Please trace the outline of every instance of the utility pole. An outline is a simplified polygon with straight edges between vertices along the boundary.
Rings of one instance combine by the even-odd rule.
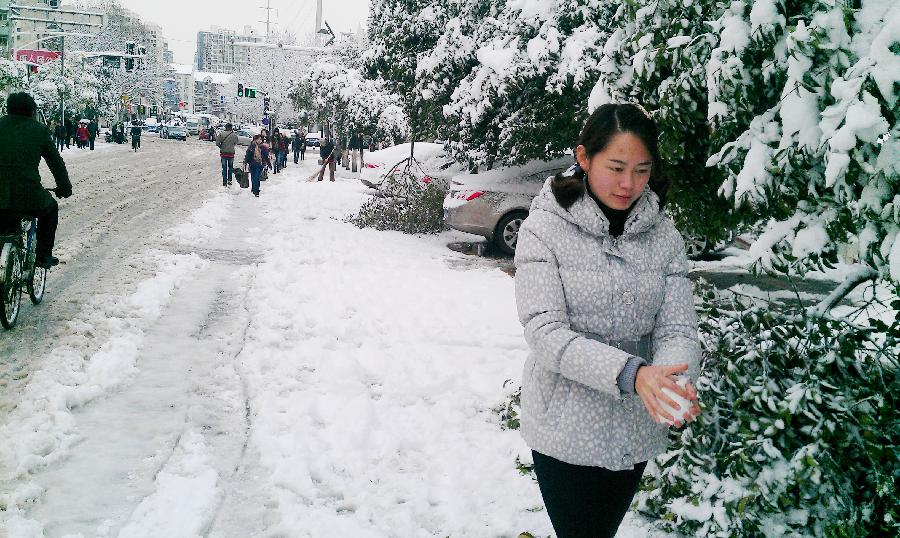
[[[323,0],[317,0],[316,16],[315,21],[316,26],[315,27],[315,32],[317,36],[322,28],[322,14]]]
[[[271,15],[271,11],[276,8],[271,8],[271,0],[266,0],[267,2],[266,7],[260,7],[260,9],[266,10],[266,22],[265,20],[266,28],[266,41],[268,42],[270,35]],[[258,21],[262,23],[263,21]]]

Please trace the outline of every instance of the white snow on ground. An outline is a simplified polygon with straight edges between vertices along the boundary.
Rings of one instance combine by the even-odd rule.
[[[21,517],[23,506],[40,498],[42,491],[27,478],[45,466],[64,461],[72,447],[82,441],[78,431],[77,409],[122,388],[138,371],[137,359],[147,327],[159,318],[175,288],[199,270],[208,266],[208,262],[195,255],[150,251],[137,264],[156,267],[156,275],[141,282],[129,297],[100,295],[73,320],[67,322],[72,334],[46,357],[40,370],[34,374],[17,406],[0,429],[0,437],[6,441],[0,446],[0,484],[12,483],[16,479],[24,479],[6,492],[0,492],[0,507],[11,514],[8,523],[10,536],[42,536],[40,524]],[[193,236],[200,242],[217,233],[214,227],[206,225],[212,207],[229,205],[231,197],[221,192],[198,211],[198,219],[184,226],[185,233],[193,229]],[[113,335],[90,356],[83,355],[84,344],[96,332],[106,332]]]
[[[542,537],[552,533],[535,481],[517,472],[514,459],[531,460],[518,432],[501,430],[494,408],[507,397],[506,379],[517,383],[528,350],[515,314],[513,280],[499,269],[455,263],[466,256],[447,250],[447,236],[418,237],[358,228],[342,221],[365,200],[364,190],[354,177],[335,182],[306,183],[312,164],[269,177],[258,200],[237,189],[213,195],[188,224],[167,233],[181,244],[206,245],[230,222],[246,234],[230,246],[235,252],[262,247],[264,258],[229,281],[242,283],[249,325],[238,354],[217,366],[217,376],[238,372],[246,392],[250,438],[241,468],[254,468],[260,484],[244,484],[242,475],[228,476],[216,460],[210,433],[178,430],[172,453],[148,475],[153,487],[139,499],[121,498],[104,513],[83,515],[103,521],[93,534],[46,533],[39,509],[51,496],[31,478],[41,473],[67,474],[67,458],[84,431],[103,431],[102,414],[91,418],[91,429],[81,422],[102,396],[154,399],[153,391],[140,386],[142,363],[134,359],[162,319],[178,320],[185,301],[170,300],[179,289],[197,287],[215,266],[200,255],[153,251],[144,262],[157,265],[156,276],[141,283],[129,297],[102,297],[71,324],[71,340],[90,338],[94,325],[109,324],[112,336],[96,355],[84,358],[63,341],[35,375],[0,436],[14,441],[0,446],[5,483],[16,486],[0,498],[6,509],[9,537],[110,536],[120,524],[118,536],[242,536],[219,511],[234,491],[260,492],[236,503],[243,521],[264,536],[317,537],[515,536],[525,530]],[[204,343],[200,336],[174,353],[161,349],[171,361],[191,363]],[[618,536],[657,536],[640,517],[629,515]],[[140,429],[163,429],[167,425],[147,416]],[[172,369],[170,385],[177,386],[183,369]],[[61,502],[54,510],[72,509],[79,504]],[[111,488],[115,484],[98,482],[92,488]],[[239,438],[243,431],[222,432]],[[198,392],[222,390],[199,386]]]

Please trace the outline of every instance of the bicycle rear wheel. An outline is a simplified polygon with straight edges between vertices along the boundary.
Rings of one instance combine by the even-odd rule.
[[[16,323],[20,307],[21,297],[21,261],[15,249],[13,248],[8,250],[7,258],[4,264],[5,269],[4,280],[0,285],[0,323],[4,328],[9,329],[13,328]]]
[[[48,271],[44,268],[34,266],[30,277],[27,282],[27,290],[32,303],[36,305],[42,301],[46,285],[46,280]]]

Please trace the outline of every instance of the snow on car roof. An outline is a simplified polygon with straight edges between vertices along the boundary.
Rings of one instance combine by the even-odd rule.
[[[548,176],[569,167],[573,164],[573,159],[569,155],[549,161],[534,160],[520,166],[504,167],[482,172],[475,174],[465,173],[456,175],[452,179],[452,183],[462,185],[467,188],[516,193],[537,194]]]
[[[378,162],[387,165],[394,165],[410,155],[410,143],[404,143],[367,153],[366,162]],[[415,142],[415,156],[420,162],[424,163],[438,156],[444,152],[443,145],[434,143],[422,142]]]

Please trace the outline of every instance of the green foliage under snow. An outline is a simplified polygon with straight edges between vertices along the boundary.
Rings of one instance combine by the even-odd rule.
[[[362,205],[357,215],[347,219],[360,228],[371,227],[380,230],[394,230],[412,234],[436,233],[445,229],[443,218],[443,203],[447,190],[434,182],[426,184],[421,183],[418,175],[410,172],[410,167],[406,166],[387,176],[381,184],[381,191],[387,195],[380,197],[373,197]]]
[[[680,430],[673,430],[670,452],[658,458],[639,495],[639,508],[658,515],[670,528],[692,536],[741,537],[753,536],[844,537],[897,536],[900,530],[900,343],[899,300],[887,305],[873,298],[857,311],[847,311],[839,318],[811,316],[801,304],[778,305],[733,293],[705,289],[701,314],[701,332],[705,355],[699,387],[703,412],[695,422]]]

